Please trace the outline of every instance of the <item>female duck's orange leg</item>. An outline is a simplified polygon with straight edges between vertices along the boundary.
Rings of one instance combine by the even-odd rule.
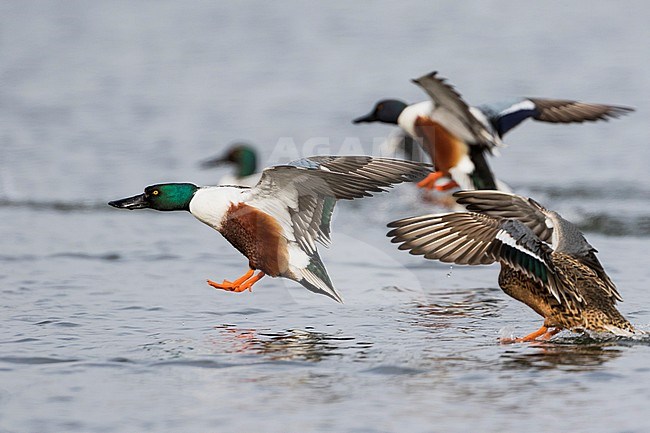
[[[558,333],[563,329],[560,328],[555,328],[553,329],[548,331],[539,338],[542,340],[548,340]]]
[[[548,340],[562,329],[557,328],[550,330],[544,325],[536,331],[526,336],[521,338],[507,339],[502,339],[501,342],[505,343],[528,342],[533,341],[539,338],[542,340]]]
[[[441,171],[438,171],[430,173],[426,178],[417,183],[417,187],[429,189],[433,189],[437,180],[444,176],[444,175]]]
[[[548,329],[547,327],[543,325],[537,331],[533,332],[522,338],[516,339],[516,341],[521,342],[526,342],[533,341],[547,333]]]

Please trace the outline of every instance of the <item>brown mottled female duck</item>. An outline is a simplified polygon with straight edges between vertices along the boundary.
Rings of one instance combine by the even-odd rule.
[[[505,293],[527,305],[544,318],[544,324],[540,329],[522,338],[508,341],[530,341],[538,339],[548,339],[562,329],[585,330],[628,336],[634,332],[634,328],[615,307],[616,302],[622,299],[615,286],[606,273],[596,256],[597,250],[589,244],[577,227],[553,211],[546,209],[532,199],[497,191],[461,191],[454,194],[458,203],[465,206],[469,211],[412,217],[388,223],[393,229],[388,234],[394,243],[400,243],[400,249],[447,263],[474,265],[500,263],[499,285]]]

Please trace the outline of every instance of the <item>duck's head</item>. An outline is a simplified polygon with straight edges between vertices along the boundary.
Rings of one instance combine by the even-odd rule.
[[[132,210],[136,209],[149,208],[162,211],[189,210],[189,205],[195,193],[200,187],[190,183],[167,183],[165,184],[159,184],[146,187],[144,193],[139,195],[109,202],[108,204],[114,207]]]
[[[367,122],[380,122],[392,124],[397,124],[399,116],[408,105],[402,101],[393,99],[388,99],[377,102],[372,112],[364,116],[354,119],[353,122],[355,124]]]
[[[257,170],[256,152],[252,146],[244,143],[239,143],[230,147],[225,154],[206,160],[201,163],[201,168],[211,168],[226,163],[231,163],[236,164],[238,177],[245,177],[254,174]]]

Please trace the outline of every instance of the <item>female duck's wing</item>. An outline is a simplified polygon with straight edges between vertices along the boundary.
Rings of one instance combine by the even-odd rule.
[[[430,172],[431,165],[422,163],[386,158],[375,158],[364,156],[317,156],[297,160],[285,165],[278,165],[265,169],[259,182],[251,191],[251,196],[246,202],[276,218],[288,235],[292,235],[305,252],[310,253],[315,251],[315,241],[327,246],[330,242],[330,222],[336,200],[343,199],[351,200],[357,198],[372,196],[372,193],[382,192],[393,185],[403,182],[420,180]]]
[[[541,284],[560,302],[566,302],[570,298],[581,303],[582,297],[570,287],[562,284],[551,260],[552,249],[543,242],[527,227],[519,221],[490,216],[472,212],[461,212],[413,217],[392,222],[387,225],[393,228],[388,234],[393,243],[401,243],[399,249],[409,250],[411,254],[422,255],[428,259],[435,259],[448,263],[476,265],[498,262],[505,266],[515,269]]]
[[[406,218],[389,223],[388,227],[394,228],[388,234],[393,243],[400,243],[399,250],[406,250],[415,255],[423,255],[428,259],[436,259],[446,263],[451,263],[468,265],[491,264],[495,262],[494,257],[486,254],[489,247],[499,229],[500,220],[495,218],[475,213],[461,212],[457,213],[451,213],[427,215]]]
[[[520,98],[514,101],[506,103],[486,104],[478,107],[486,116],[498,134],[502,136],[528,118],[551,123],[581,123],[587,121],[607,120],[611,118],[617,118],[635,110],[629,107],[591,103],[587,103],[571,100],[535,98]]]
[[[501,145],[500,139],[490,132],[487,128],[470,110],[470,108],[457,91],[442,78],[437,77],[437,72],[436,71],[411,81],[418,85],[427,93],[434,103],[434,110],[443,109],[450,115],[447,121],[452,122],[459,122],[462,126],[473,138],[474,144],[483,145],[490,149],[497,145]]]
[[[553,226],[547,215],[548,210],[532,199],[505,192],[484,190],[486,191],[459,191],[453,194],[458,204],[465,206],[468,211],[480,213],[493,217],[512,219],[519,221],[526,226],[542,241],[550,244],[552,242]]]
[[[590,245],[576,226],[563,218],[556,212],[548,210],[534,200],[509,193],[494,191],[460,191],[454,194],[458,204],[465,206],[468,211],[475,212],[490,216],[517,220],[530,229],[541,241],[552,245],[553,250],[571,255],[596,272],[605,285],[608,296],[622,302],[622,298],[618,292],[615,285],[596,256],[597,250]]]

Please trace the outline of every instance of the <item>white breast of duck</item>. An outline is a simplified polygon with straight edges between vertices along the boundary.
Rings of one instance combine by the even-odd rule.
[[[415,130],[415,125],[417,117],[425,116],[430,118],[437,123],[445,128],[449,132],[465,142],[470,144],[475,141],[474,135],[467,128],[460,119],[443,107],[437,106],[431,101],[424,101],[406,107],[402,112],[398,118],[398,125],[413,137],[417,137]]]
[[[215,229],[220,231],[226,216],[231,207],[244,201],[246,196],[250,194],[250,189],[233,186],[216,186],[214,187],[204,187],[197,190],[190,204],[190,211],[198,220]]]
[[[424,102],[418,103],[407,106],[401,113],[398,118],[398,125],[410,135],[415,138],[418,138],[415,129],[416,119],[421,116],[430,117],[433,111],[433,104],[430,100]]]
[[[282,276],[299,280],[299,269],[308,266],[309,256],[300,249],[291,230],[279,219],[258,208],[252,197],[252,189],[232,186],[218,186],[199,189],[190,203],[190,211],[197,219],[220,232],[235,248],[248,258],[251,268],[261,270],[271,276]],[[288,212],[278,200],[276,211],[282,210],[288,216]]]

